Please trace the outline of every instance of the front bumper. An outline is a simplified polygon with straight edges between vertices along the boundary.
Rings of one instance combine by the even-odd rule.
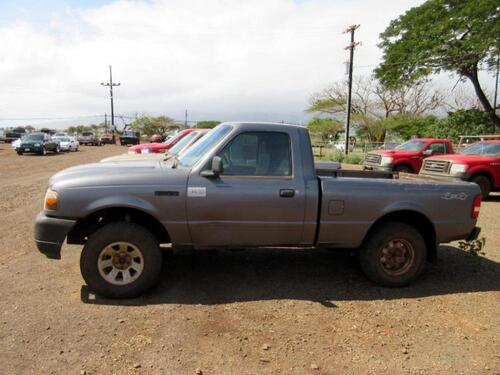
[[[363,166],[363,170],[376,171],[392,172],[393,170],[393,165],[386,165],[384,166],[378,165],[364,164]]]
[[[450,182],[467,181],[470,179],[470,175],[466,173],[460,173],[455,175],[445,174],[434,174],[422,172],[420,172],[419,175],[420,176],[427,179],[437,181]]]
[[[52,259],[61,259],[61,254],[60,254],[62,245],[67,235],[77,222],[74,220],[63,219],[47,216],[43,210],[37,216],[35,220],[35,228],[34,232],[35,240],[38,250],[49,258]]]
[[[16,151],[20,151],[30,153],[40,153],[42,150],[43,146],[25,145],[20,145],[20,146],[16,148]]]

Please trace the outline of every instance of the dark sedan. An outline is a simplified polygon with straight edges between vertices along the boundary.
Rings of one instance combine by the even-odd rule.
[[[23,137],[20,145],[16,149],[18,155],[22,155],[24,153],[36,153],[42,155],[46,155],[48,151],[59,153],[60,151],[60,145],[58,140],[52,138],[49,134],[43,133],[32,133]]]

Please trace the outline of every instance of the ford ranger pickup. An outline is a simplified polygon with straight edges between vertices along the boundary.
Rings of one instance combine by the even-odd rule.
[[[37,217],[35,223],[35,239],[38,249],[49,258],[60,259],[62,243],[83,245],[80,261],[81,274],[91,290],[108,298],[129,298],[137,296],[158,282],[162,261],[160,244],[169,244],[178,249],[236,249],[258,247],[288,247],[357,249],[362,270],[370,280],[381,285],[392,287],[408,285],[421,275],[427,260],[435,259],[438,245],[456,240],[476,238],[479,232],[476,223],[481,202],[480,190],[476,184],[460,182],[442,182],[396,179],[388,172],[345,171],[324,163],[316,168],[307,127],[269,123],[232,122],[220,124],[184,153],[167,161],[149,160],[145,161],[96,163],[77,166],[61,171],[50,178],[42,212]]]

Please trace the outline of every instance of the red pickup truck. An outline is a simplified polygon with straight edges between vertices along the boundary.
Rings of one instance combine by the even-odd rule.
[[[474,182],[478,184],[481,190],[482,198],[486,199],[491,191],[500,191],[500,140],[491,140],[478,142],[461,150],[459,154],[434,157],[426,159],[419,174],[428,178],[436,178],[442,180],[458,180]]]
[[[173,137],[166,141],[162,143],[153,143],[139,144],[128,148],[128,154],[154,153],[163,153],[173,147],[177,143],[184,137],[190,133],[199,129],[195,128],[188,128],[190,129],[185,129],[179,132]]]
[[[418,173],[422,165],[424,159],[430,156],[446,154],[454,154],[452,142],[446,139],[422,138],[416,138],[408,141],[398,146],[392,150],[379,150],[373,151],[367,154],[364,164],[364,170],[388,171],[412,173]]]

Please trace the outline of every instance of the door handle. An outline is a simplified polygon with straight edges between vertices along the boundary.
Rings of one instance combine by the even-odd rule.
[[[281,189],[279,192],[280,197],[288,198],[293,197],[294,197],[295,193],[295,190],[293,189]]]

